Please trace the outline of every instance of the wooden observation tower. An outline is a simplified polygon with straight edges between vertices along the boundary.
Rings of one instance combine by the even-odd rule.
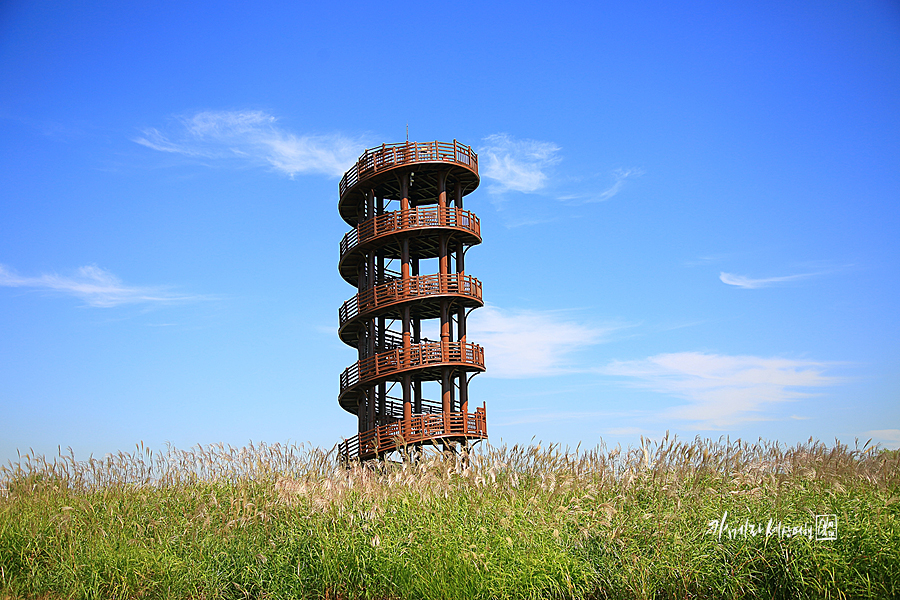
[[[487,438],[485,405],[470,412],[468,385],[472,376],[485,370],[483,348],[466,340],[466,317],[472,309],[483,306],[481,281],[465,273],[465,252],[481,241],[479,218],[463,208],[463,198],[479,186],[478,159],[470,147],[455,142],[405,143],[386,145],[366,150],[340,182],[339,214],[352,227],[340,243],[339,274],[358,291],[339,308],[339,337],[358,352],[358,361],[340,375],[339,405],[358,417],[358,434],[338,445],[343,460],[378,458],[402,448],[428,444],[449,446]],[[437,339],[426,339],[422,328],[433,335]]]

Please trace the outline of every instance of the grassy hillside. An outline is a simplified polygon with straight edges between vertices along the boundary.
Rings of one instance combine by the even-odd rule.
[[[571,598],[691,598],[900,597],[900,457],[893,453],[811,443],[791,448],[765,443],[664,440],[624,452],[601,450],[567,452],[557,447],[483,448],[470,457],[427,454],[413,462],[341,468],[327,453],[291,446],[207,447],[156,455],[140,447],[133,453],[80,462],[64,455],[52,461],[29,456],[3,470],[0,497],[0,596],[7,598],[389,598],[416,599]]]

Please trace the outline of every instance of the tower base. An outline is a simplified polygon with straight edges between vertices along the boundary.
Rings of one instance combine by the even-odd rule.
[[[408,449],[425,445],[435,445],[443,443],[461,443],[471,440],[487,439],[486,414],[486,406],[476,408],[474,413],[453,412],[449,413],[413,415],[408,424],[400,420],[358,434],[337,444],[338,458],[343,462],[372,460],[380,458],[395,451]]]

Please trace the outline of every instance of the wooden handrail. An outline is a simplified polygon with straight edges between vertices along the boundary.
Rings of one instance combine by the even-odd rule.
[[[465,413],[459,412],[436,414],[421,414],[412,416],[408,424],[401,420],[383,425],[356,435],[341,442],[338,447],[339,455],[346,461],[358,459],[369,459],[398,449],[403,446],[449,437],[487,438],[486,410],[483,406],[477,408],[475,413]]]
[[[453,207],[448,208],[436,205],[386,213],[372,217],[360,223],[352,230],[346,234],[340,243],[340,253],[341,257],[357,246],[380,236],[405,230],[432,227],[448,227],[460,229],[471,233],[480,238],[480,221],[478,217],[469,211]]]
[[[472,148],[455,141],[451,143],[437,141],[425,143],[408,142],[393,144],[386,144],[365,150],[356,163],[344,175],[339,185],[339,193],[342,198],[351,187],[370,178],[387,169],[406,164],[421,162],[447,162],[464,166],[478,174],[478,158]]]
[[[370,312],[398,302],[432,295],[451,294],[460,294],[482,300],[482,284],[477,278],[459,273],[414,276],[408,280],[394,279],[363,291],[345,302],[339,309],[339,319],[341,328],[348,322]]]
[[[340,394],[342,395],[350,388],[386,377],[394,373],[424,366],[450,363],[470,365],[482,370],[484,369],[484,352],[482,347],[476,344],[459,342],[424,342],[405,348],[398,348],[363,359],[343,371],[340,376]]]
[[[388,396],[385,402],[383,416],[391,419],[398,420],[403,418],[403,402],[401,398]],[[442,412],[442,404],[440,401],[422,398],[421,401],[421,410],[416,414],[438,414]],[[382,408],[378,406],[379,415]]]

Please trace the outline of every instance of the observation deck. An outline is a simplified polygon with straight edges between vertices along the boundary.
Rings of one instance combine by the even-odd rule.
[[[406,303],[410,305],[414,318],[425,319],[440,318],[441,301],[447,298],[452,298],[460,305],[466,308],[474,308],[483,306],[481,282],[473,276],[457,273],[444,275],[436,274],[411,277],[405,281],[401,278],[395,278],[360,293],[343,303],[339,310],[339,338],[350,346],[355,346],[359,338],[359,332],[369,318],[382,317],[397,320],[402,317],[402,311]]]
[[[358,291],[340,307],[338,335],[343,342],[357,350],[358,360],[340,375],[339,405],[358,419],[358,434],[339,445],[344,460],[376,458],[410,445],[438,444],[449,448],[487,438],[486,407],[469,412],[468,388],[471,377],[485,370],[484,350],[466,338],[466,320],[469,312],[483,305],[482,282],[465,272],[465,250],[482,242],[479,217],[463,208],[463,198],[479,186],[478,158],[471,148],[455,141],[448,143],[441,142],[388,144],[366,150],[339,182],[339,214],[352,228],[340,241],[338,269],[343,279]],[[422,322],[437,321],[441,340],[430,340],[422,337]],[[439,385],[440,400],[425,398],[423,386]],[[419,273],[427,261],[436,260],[437,273]],[[393,201],[399,203],[399,210],[386,210]],[[388,395],[399,384],[400,396]],[[399,323],[400,332],[390,328]]]
[[[360,262],[375,249],[379,249],[386,259],[401,259],[402,249],[398,240],[408,239],[411,252],[421,259],[435,258],[439,256],[439,233],[448,233],[448,243],[461,242],[469,246],[481,243],[480,219],[467,210],[432,206],[383,214],[363,221],[341,239],[339,269],[343,278],[352,285],[357,286],[357,272]]]
[[[408,447],[443,441],[453,442],[466,439],[487,438],[486,407],[482,405],[472,413],[419,414],[412,417],[406,430],[401,421],[395,421],[357,435],[338,443],[338,453],[345,461],[354,459],[365,460],[375,459],[388,453]]]
[[[410,173],[412,178],[408,199],[418,205],[437,204],[439,182],[437,176],[439,172],[451,168],[461,184],[464,194],[472,193],[479,183],[477,155],[471,148],[454,140],[452,143],[440,142],[417,143],[413,142],[386,144],[366,150],[342,178],[339,185],[340,198],[339,211],[343,219],[350,225],[354,225],[360,221],[356,208],[360,196],[365,194],[365,188],[380,187],[391,197],[400,198],[399,179],[393,173],[398,170],[415,167]]]
[[[446,367],[459,367],[466,371],[485,371],[483,347],[471,343],[453,342],[446,343],[429,341],[389,350],[361,360],[344,370],[340,377],[340,388],[339,401],[342,407],[349,412],[355,412],[360,389],[372,384],[395,378],[409,371],[416,371],[418,376],[425,378],[440,376],[440,370]]]

